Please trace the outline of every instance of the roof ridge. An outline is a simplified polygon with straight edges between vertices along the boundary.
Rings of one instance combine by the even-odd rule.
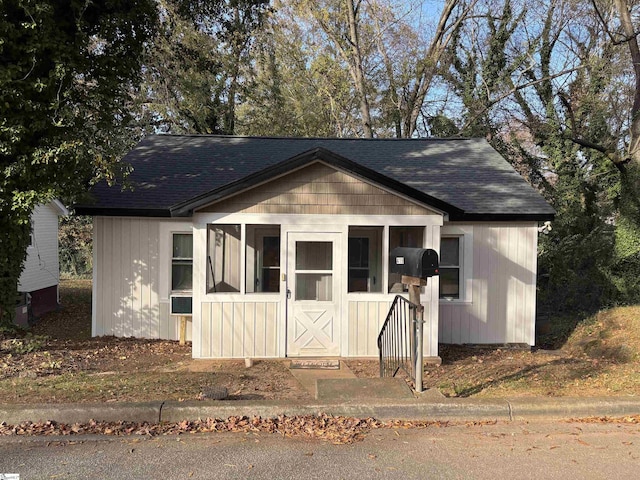
[[[350,137],[298,137],[276,136],[239,135],[202,134],[186,134],[164,133],[150,134],[146,138],[154,137],[211,138],[245,139],[272,140],[330,140],[345,141],[349,140],[366,141],[456,141],[479,140],[486,140],[482,137],[431,137],[409,138],[382,137],[372,138]]]

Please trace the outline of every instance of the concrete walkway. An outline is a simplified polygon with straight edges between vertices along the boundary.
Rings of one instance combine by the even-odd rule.
[[[344,361],[339,361],[339,368],[335,369],[329,368],[290,368],[289,371],[303,387],[306,390],[315,398],[318,399],[318,381],[333,380],[346,380],[349,382],[353,381],[357,378]]]

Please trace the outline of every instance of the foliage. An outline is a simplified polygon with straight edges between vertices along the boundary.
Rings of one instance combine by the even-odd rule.
[[[153,34],[157,15],[153,0],[130,2],[118,0],[87,2],[73,0],[5,0],[0,7],[0,55],[4,61],[0,73],[0,240],[0,323],[9,324],[14,313],[15,289],[26,253],[30,231],[30,215],[35,205],[56,197],[71,199],[85,190],[89,182],[101,179],[111,180],[120,172],[116,159],[133,139],[133,133],[125,130],[132,120],[131,93],[135,91],[141,67],[141,56]]]
[[[515,0],[497,2],[477,2],[476,13],[487,11],[459,25],[448,53],[450,68],[442,72],[443,79],[462,107],[457,116],[434,117],[430,124],[432,133],[450,135],[458,128],[458,135],[487,137],[528,181],[540,190],[558,212],[551,232],[540,239],[539,280],[541,310],[594,312],[603,306],[640,301],[640,207],[640,179],[634,162],[620,161],[626,157],[624,146],[630,138],[629,119],[620,111],[632,111],[633,94],[625,83],[631,73],[622,43],[611,42],[590,5],[574,5],[571,1],[544,2],[537,7],[518,5]],[[569,18],[565,12],[573,10]]]
[[[83,216],[69,216],[60,218],[58,233],[60,272],[62,276],[79,277],[84,277],[90,275],[92,271],[92,245],[93,225],[91,217]]]
[[[145,62],[144,83],[139,101],[142,105],[145,121],[156,130],[175,133],[219,134],[234,134],[236,129],[236,103],[248,92],[249,84],[245,79],[250,68],[249,52],[269,7],[269,0],[218,0],[213,2],[178,0],[164,0],[159,2],[161,11],[159,34]]]
[[[435,82],[437,67],[444,60],[444,51],[451,38],[451,31],[469,12],[464,1],[449,0],[443,5],[440,19],[421,11],[422,6],[379,0],[360,2],[340,0],[297,0],[293,2],[274,2],[274,13],[269,17],[267,34],[257,42],[256,70],[252,80],[253,88],[247,91],[246,103],[239,109],[239,123],[242,133],[269,135],[283,131],[291,135],[353,137],[411,137],[417,132],[419,121],[431,106],[427,98]],[[284,110],[284,116],[274,117],[275,112]],[[266,57],[261,48],[268,44]],[[268,123],[267,118],[274,118],[274,122]]]
[[[28,334],[22,338],[16,338],[4,341],[0,344],[1,350],[9,355],[22,355],[36,352],[44,349],[49,338],[45,336]]]

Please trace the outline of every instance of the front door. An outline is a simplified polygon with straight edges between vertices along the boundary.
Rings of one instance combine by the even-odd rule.
[[[339,303],[340,285],[339,265],[340,235],[336,233],[306,233],[296,232],[288,234],[287,255],[287,356],[340,356],[340,332],[341,328]]]

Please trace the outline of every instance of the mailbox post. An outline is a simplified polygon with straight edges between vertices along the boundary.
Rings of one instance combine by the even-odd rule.
[[[438,274],[438,253],[431,249],[397,247],[390,254],[390,272],[402,274],[401,282],[408,286],[409,296],[409,301],[417,306],[415,319],[411,326],[410,347],[415,356],[415,363],[412,367],[414,372],[415,386],[417,392],[423,392],[423,337],[424,309],[420,299],[420,288],[427,285],[427,279]]]

